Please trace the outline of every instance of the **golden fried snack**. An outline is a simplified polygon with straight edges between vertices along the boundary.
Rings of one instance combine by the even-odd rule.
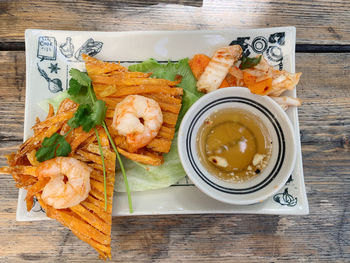
[[[173,81],[162,79],[151,78],[151,73],[129,72],[127,68],[124,68],[118,64],[112,65],[114,63],[100,61],[94,58],[84,55],[83,58],[85,60],[87,72],[92,80],[95,93],[98,99],[104,100],[107,106],[106,123],[111,134],[121,154],[130,159],[144,164],[153,165],[161,165],[163,162],[162,154],[169,152],[175,132],[175,127],[182,104],[183,89],[175,86],[181,82],[181,77],[178,77]],[[159,104],[162,114],[163,121],[159,130],[155,138],[149,142],[146,146],[139,148],[129,143],[125,136],[121,134],[113,127],[112,122],[115,113],[115,109],[118,104],[130,95],[140,95],[155,101]]]
[[[47,119],[34,125],[34,135],[25,141],[17,152],[7,156],[9,166],[0,168],[0,174],[11,174],[15,181],[17,187],[27,189],[26,201],[28,212],[33,206],[34,197],[38,200],[48,217],[55,219],[70,229],[77,237],[86,242],[98,251],[100,257],[104,259],[111,258],[111,244],[112,205],[114,189],[116,156],[110,145],[105,131],[101,128],[97,128],[99,135],[104,155],[106,167],[106,185],[107,207],[105,211],[104,182],[103,171],[99,149],[96,138],[96,135],[93,129],[88,133],[83,131],[80,127],[74,130],[66,137],[71,146],[72,150],[68,157],[63,158],[73,158],[82,162],[89,167],[90,175],[89,179],[90,183],[90,189],[86,198],[78,204],[69,208],[57,209],[47,203],[43,197],[43,192],[50,181],[48,177],[41,178],[39,173],[43,165],[48,162],[39,163],[36,159],[35,153],[41,145],[44,138],[49,137],[56,132],[60,133],[67,125],[68,117],[73,116],[74,112],[77,108],[76,104],[67,98],[61,104],[55,115],[51,105]],[[49,161],[55,162],[56,158]]]

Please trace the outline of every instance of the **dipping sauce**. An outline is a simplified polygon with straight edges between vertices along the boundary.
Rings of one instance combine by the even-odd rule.
[[[215,112],[207,118],[200,128],[197,137],[197,148],[200,160],[210,173],[222,180],[240,182],[248,180],[260,174],[267,165],[271,155],[272,141],[269,132],[258,117],[246,111],[238,109],[226,109]]]

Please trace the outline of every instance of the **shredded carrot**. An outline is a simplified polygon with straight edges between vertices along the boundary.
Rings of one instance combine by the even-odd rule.
[[[272,87],[272,78],[268,78],[268,79],[263,80],[259,82],[256,82],[253,86],[249,87],[248,85],[248,87],[251,91],[253,93],[261,95],[267,95],[271,89]]]
[[[243,72],[243,79],[246,86],[250,86],[255,84],[256,80],[257,77],[247,72]]]
[[[260,95],[266,95],[271,90],[272,86],[272,78],[268,78],[264,80],[257,82],[256,83],[256,79],[257,77],[250,74],[244,71],[243,76],[245,84],[250,90],[252,93]]]
[[[219,87],[219,89],[222,88],[230,87],[230,86],[227,80],[225,79],[224,79]]]

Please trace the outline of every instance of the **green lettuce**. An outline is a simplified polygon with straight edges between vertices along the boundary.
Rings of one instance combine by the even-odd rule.
[[[131,191],[143,191],[155,189],[164,188],[169,186],[177,182],[181,179],[186,175],[184,170],[180,162],[177,149],[177,135],[175,135],[170,152],[164,155],[164,164],[159,166],[144,165],[130,160],[123,157],[122,159],[126,172],[128,179],[129,186]],[[122,176],[120,172],[117,173],[115,188],[117,192],[125,192],[125,184]]]
[[[67,90],[66,90],[51,98],[49,98],[39,102],[38,105],[46,112],[50,111],[49,110],[49,104],[52,104],[53,107],[55,112],[57,112],[59,106],[62,101],[67,98],[70,98],[70,95],[69,95]]]

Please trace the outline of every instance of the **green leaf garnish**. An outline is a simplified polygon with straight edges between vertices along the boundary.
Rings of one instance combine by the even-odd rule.
[[[39,162],[41,162],[54,158],[58,156],[68,156],[68,155],[71,151],[71,147],[69,143],[65,140],[65,136],[61,135],[57,133],[55,133],[50,137],[45,137],[42,143],[42,147],[38,149],[36,153],[36,157]]]
[[[104,185],[105,211],[107,208],[107,200],[106,177],[106,171],[103,152],[99,136],[96,127],[97,125],[101,125],[105,130],[118,159],[123,175],[128,195],[129,209],[130,213],[133,213],[133,210],[130,190],[124,168],[120,157],[116,147],[112,138],[104,121],[106,114],[107,108],[104,101],[100,100],[97,100],[96,96],[92,88],[92,80],[86,73],[76,69],[71,69],[69,72],[71,76],[68,92],[72,100],[79,104],[79,106],[73,117],[68,122],[68,124],[72,129],[63,136],[56,133],[50,137],[43,140],[41,148],[36,153],[37,160],[41,162],[47,160],[54,158],[56,156],[67,156],[71,151],[71,147],[65,138],[72,130],[81,126],[85,132],[89,132],[93,127],[95,130],[96,136],[98,143],[103,167]]]
[[[107,109],[106,104],[103,100],[96,100],[92,108],[91,118],[97,126],[98,125],[102,125],[103,122],[105,118]]]
[[[98,101],[94,102],[92,107],[88,104],[83,104],[79,105],[79,106],[73,117],[68,121],[68,125],[73,128],[77,128],[81,125],[85,132],[89,132],[91,129],[97,125],[102,125],[103,122],[105,118],[107,107],[105,106],[105,102],[101,100],[96,100]]]
[[[86,94],[87,90],[87,87],[80,84],[76,79],[72,78],[71,78],[69,82],[69,86],[70,88],[68,90],[68,94],[72,96],[82,95]]]
[[[94,99],[96,99],[95,95],[94,95],[91,87],[92,81],[89,76],[85,73],[73,68],[69,72],[72,78],[70,79],[69,84],[68,94],[69,94],[72,100],[79,104],[90,104],[92,105],[93,100],[89,99],[91,98],[88,97],[92,95]]]
[[[251,68],[255,66],[260,63],[262,56],[261,54],[259,57],[251,57],[253,58],[243,56],[241,59],[241,63],[239,67],[239,68],[243,70],[244,69]]]
[[[91,78],[88,75],[88,74],[77,69],[72,68],[69,72],[69,73],[73,79],[74,79],[81,85],[87,87],[91,86],[92,80],[91,82]]]
[[[125,185],[128,198],[129,208],[129,212],[132,213],[133,213],[133,209],[130,190],[127,177],[125,171],[123,163],[115,145],[114,141],[111,136],[109,132],[105,122],[104,121],[102,125],[105,130],[111,144],[116,154],[124,180]]]

